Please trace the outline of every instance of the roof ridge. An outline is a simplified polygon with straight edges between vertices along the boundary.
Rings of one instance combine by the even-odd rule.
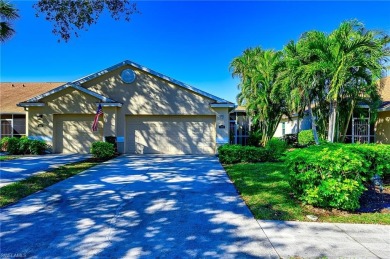
[[[128,60],[123,61],[118,63],[105,69],[99,71],[88,75],[79,79],[72,81],[72,83],[77,83],[82,84],[97,77],[105,74],[126,65],[129,65],[134,67],[147,73],[151,74],[169,82],[171,82],[181,87],[203,96],[213,100],[219,103],[232,103],[228,101],[206,92],[197,88],[175,79],[141,65],[132,61]]]

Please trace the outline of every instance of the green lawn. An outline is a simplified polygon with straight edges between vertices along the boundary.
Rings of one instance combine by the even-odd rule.
[[[256,219],[277,220],[310,221],[305,216],[309,214],[315,215],[319,217],[318,221],[325,222],[362,223],[390,224],[390,214],[386,213],[349,213],[341,211],[320,209],[302,205],[293,197],[291,189],[288,183],[288,175],[286,166],[282,163],[269,163],[244,164],[226,165],[224,166],[229,176],[235,185],[237,189],[249,207]]]
[[[0,161],[2,161],[11,160],[17,158],[14,156],[0,156]]]
[[[79,173],[92,167],[102,162],[95,159],[87,159],[87,160],[59,167],[59,168],[32,176],[26,179],[0,188],[0,207],[3,207],[9,204],[16,202],[21,199],[27,196],[45,188]]]

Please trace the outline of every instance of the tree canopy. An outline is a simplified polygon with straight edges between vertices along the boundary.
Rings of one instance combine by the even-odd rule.
[[[58,41],[64,40],[63,41],[68,42],[72,36],[79,37],[79,30],[88,30],[89,26],[97,23],[102,13],[106,11],[110,14],[112,18],[116,20],[123,19],[127,21],[130,21],[132,15],[138,13],[139,13],[136,4],[128,0],[82,0],[78,1],[70,0],[39,0],[37,3],[33,4],[37,17],[43,16],[48,21],[53,23],[53,34],[59,37]],[[8,3],[3,0],[0,0],[0,18],[1,16],[0,38],[1,42],[4,42],[10,38],[15,32],[11,25],[11,21],[19,17],[18,11],[13,5]]]
[[[19,18],[18,11],[12,4],[8,3],[3,0],[0,0],[0,20],[1,18],[0,25],[0,42],[4,42],[9,39],[14,35],[15,31],[12,27],[12,26],[11,22],[16,19]]]
[[[317,129],[320,136],[328,138],[330,142],[344,140],[352,112],[361,101],[370,106],[371,110],[375,112],[380,102],[378,81],[385,70],[390,54],[389,46],[390,38],[387,34],[377,31],[366,29],[362,23],[353,20],[341,23],[339,27],[329,34],[318,31],[310,31],[303,34],[297,42],[291,41],[280,51],[262,50],[258,48],[244,50],[242,55],[234,59],[231,64],[233,76],[239,76],[241,80],[239,86],[240,92],[237,98],[238,103],[246,105],[248,114],[252,116],[253,123],[260,125],[260,129],[265,126],[271,128],[260,132],[263,136],[262,144],[272,137],[276,128],[273,123],[278,122],[283,114],[290,116],[295,112],[301,118],[306,110],[311,118],[313,134],[317,137]],[[263,53],[273,53],[272,57]]]

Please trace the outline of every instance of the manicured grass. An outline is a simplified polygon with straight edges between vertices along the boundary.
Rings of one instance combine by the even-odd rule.
[[[351,213],[335,210],[325,210],[303,205],[293,197],[291,189],[288,183],[288,174],[287,169],[284,163],[269,163],[255,163],[228,165],[224,166],[229,176],[252,212],[256,219],[277,220],[310,221],[305,216],[309,214],[318,216],[321,222],[365,223],[386,224],[390,224],[390,213]]]
[[[35,175],[21,181],[13,183],[4,187],[0,188],[0,207],[3,207],[12,203],[16,202],[21,199],[27,196],[63,180],[75,175],[96,165],[103,161],[90,158],[84,161],[78,162],[60,167],[56,169]]]
[[[0,156],[0,161],[4,161],[11,160],[17,158],[14,156]]]

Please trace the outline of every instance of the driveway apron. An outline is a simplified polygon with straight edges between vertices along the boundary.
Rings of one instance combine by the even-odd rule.
[[[224,258],[251,257],[274,258],[278,257],[265,234],[237,193],[217,159],[212,156],[121,156],[50,187],[19,202],[1,210],[1,254],[17,253],[34,258],[72,258],[76,257],[91,258],[183,258],[205,257]]]

